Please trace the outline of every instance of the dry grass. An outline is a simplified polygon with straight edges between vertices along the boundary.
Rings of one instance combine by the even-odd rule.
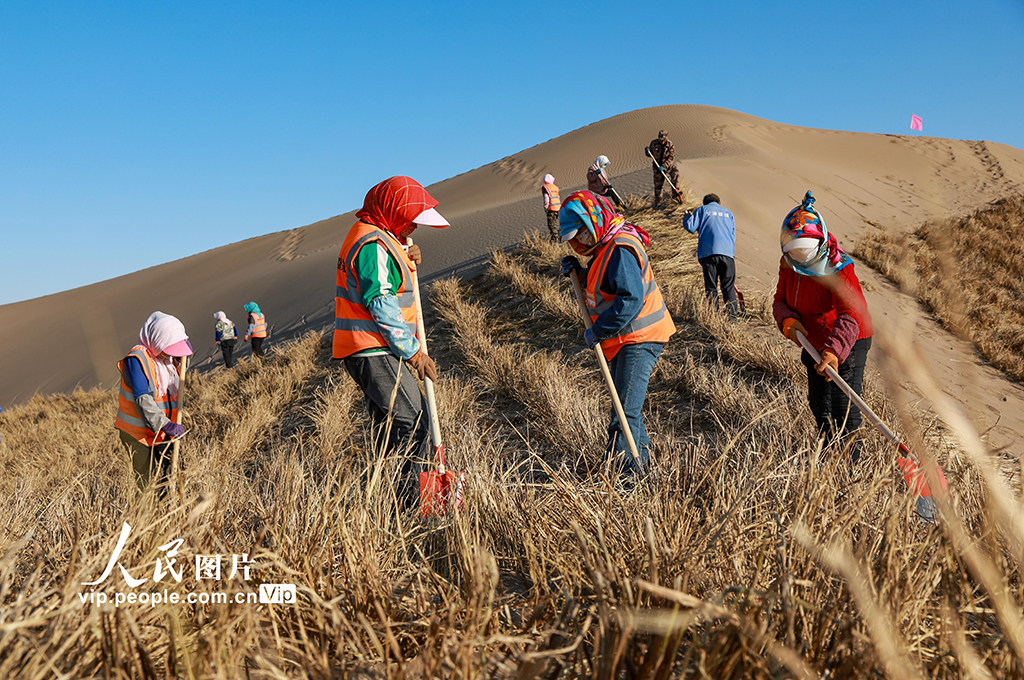
[[[190,434],[182,446],[184,463],[168,502],[136,494],[112,428],[115,396],[98,391],[36,400],[0,414],[0,461],[5,469],[0,567],[0,677],[498,677],[535,678],[1022,677],[1021,504],[966,425],[940,399],[924,430],[904,429],[916,450],[938,454],[954,489],[939,526],[919,523],[883,439],[867,435],[864,460],[856,470],[814,442],[796,350],[777,334],[764,298],[746,290],[748,314],[736,325],[706,307],[691,238],[679,235],[680,211],[642,210],[643,199],[631,199],[635,219],[651,231],[654,269],[679,329],[655,370],[645,415],[657,452],[651,479],[628,492],[612,482],[601,462],[609,406],[591,354],[585,349],[566,281],[556,273],[560,249],[532,236],[512,253],[495,254],[490,271],[472,282],[441,281],[432,288],[431,345],[444,373],[438,391],[449,465],[469,478],[463,513],[442,522],[423,523],[399,511],[393,482],[399,463],[373,450],[359,392],[316,333],[278,350],[267,362],[190,378],[186,409]],[[77,598],[103,569],[124,520],[136,528],[120,559],[137,576],[151,574],[162,545],[183,537],[181,555],[249,553],[257,562],[252,581],[195,582],[190,566],[174,591],[251,592],[258,582],[297,584],[295,605],[97,606]],[[927,379],[908,357],[892,356],[885,374],[927,386]],[[891,423],[901,423],[900,412],[871,377],[865,394]],[[116,572],[97,591],[129,590]]]
[[[948,328],[965,340],[972,342],[986,359],[1018,381],[1024,380],[1024,196],[1011,196],[965,217],[926,223],[913,232],[895,234],[880,227],[857,244],[856,254],[919,300]]]

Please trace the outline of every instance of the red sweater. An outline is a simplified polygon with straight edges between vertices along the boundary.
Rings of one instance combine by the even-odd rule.
[[[790,268],[783,258],[780,262],[779,277],[773,307],[773,315],[780,328],[783,320],[790,317],[798,319],[807,330],[810,343],[820,352],[827,348],[834,352],[841,363],[845,361],[856,340],[871,337],[873,333],[872,322],[862,290],[852,264],[845,267],[832,277],[814,277],[802,275]],[[823,285],[825,280],[829,280],[830,286]]]

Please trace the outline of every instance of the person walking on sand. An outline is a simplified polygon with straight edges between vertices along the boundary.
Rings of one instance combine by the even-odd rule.
[[[155,474],[159,489],[164,493],[171,468],[171,442],[184,434],[184,427],[177,422],[179,378],[174,359],[192,355],[192,348],[183,325],[176,317],[157,311],[149,316],[139,333],[139,343],[117,364],[121,377],[115,428],[120,431],[120,438],[130,456],[136,484],[143,491]]]
[[[625,474],[637,474],[649,466],[651,442],[641,415],[651,374],[665,344],[676,329],[655,280],[646,249],[650,237],[643,229],[628,222],[616,211],[608,200],[589,191],[580,191],[573,194],[564,202],[559,214],[561,240],[567,242],[577,254],[591,258],[587,269],[583,270],[576,256],[567,256],[561,260],[561,272],[568,277],[575,269],[584,285],[587,307],[593,326],[583,334],[589,349],[599,343],[606,358],[631,432],[638,449],[642,470],[637,470],[621,430],[622,425],[613,409],[608,430],[607,455],[622,459]]]
[[[444,229],[450,225],[434,208],[439,204],[416,180],[405,176],[395,176],[371,188],[340,250],[336,278],[336,315],[333,339],[333,358],[343,360],[346,369],[364,393],[379,449],[404,457],[398,488],[404,508],[411,506],[418,496],[419,464],[428,459],[430,448],[429,425],[423,396],[412,373],[437,381],[437,371],[433,360],[423,352],[416,336],[416,310],[412,274],[422,259],[419,247],[413,244],[406,253],[402,243],[421,225]]]
[[[263,359],[264,355],[263,343],[268,334],[266,318],[256,302],[251,302],[246,304],[243,308],[248,313],[248,329],[244,339],[251,342],[253,356]]]
[[[678,169],[675,164],[674,149],[673,143],[668,139],[666,130],[660,130],[656,139],[651,141],[648,147],[653,158],[652,162],[654,190],[653,207],[660,207],[661,196],[665,180],[665,173],[667,173],[673,185],[678,188]]]
[[[542,193],[547,223],[551,242],[556,244],[559,239],[558,212],[561,206],[559,194],[559,189],[555,184],[553,175],[547,174],[543,177]]]
[[[233,365],[232,357],[237,338],[237,330],[233,322],[229,320],[224,311],[217,311],[213,317],[218,321],[215,325],[215,342],[220,345],[226,367],[230,369]]]
[[[622,207],[620,203],[608,176],[606,169],[611,163],[607,156],[601,155],[595,159],[593,164],[587,169],[587,190],[598,195],[610,198],[620,207]]]
[[[773,315],[783,335],[800,345],[794,331],[802,333],[821,355],[821,362],[816,364],[805,349],[800,357],[806,368],[808,381],[808,403],[816,421],[819,435],[833,437],[840,434],[846,443],[862,421],[860,409],[851,406],[849,398],[826,375],[826,366],[831,366],[857,393],[861,394],[867,354],[871,346],[873,331],[871,317],[852,261],[839,246],[834,235],[827,230],[824,219],[814,206],[815,199],[808,190],[802,202],[787,215],[783,222],[780,239],[782,248],[778,283],[773,305]],[[850,460],[855,463],[860,455],[860,440],[854,440]]]
[[[688,232],[698,234],[697,257],[703,271],[705,289],[708,302],[720,310],[717,288],[720,286],[730,316],[735,318],[739,312],[735,280],[735,219],[732,213],[721,205],[721,200],[715,193],[709,193],[703,197],[703,205],[685,215],[683,225]]]

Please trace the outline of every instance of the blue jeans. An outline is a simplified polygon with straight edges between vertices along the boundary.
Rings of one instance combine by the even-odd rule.
[[[642,470],[637,470],[622,432],[620,423],[613,407],[608,428],[608,443],[605,455],[615,452],[622,458],[623,471],[627,474],[635,474],[649,469],[650,449],[650,441],[641,414],[649,382],[654,366],[663,349],[663,343],[648,342],[624,345],[609,363],[611,374],[629,426],[638,450]]]

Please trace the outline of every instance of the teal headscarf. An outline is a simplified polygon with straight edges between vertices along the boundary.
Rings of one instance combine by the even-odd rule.
[[[243,308],[247,313],[254,314],[261,314],[261,311],[257,303],[253,302],[249,302],[251,303],[246,304]]]

